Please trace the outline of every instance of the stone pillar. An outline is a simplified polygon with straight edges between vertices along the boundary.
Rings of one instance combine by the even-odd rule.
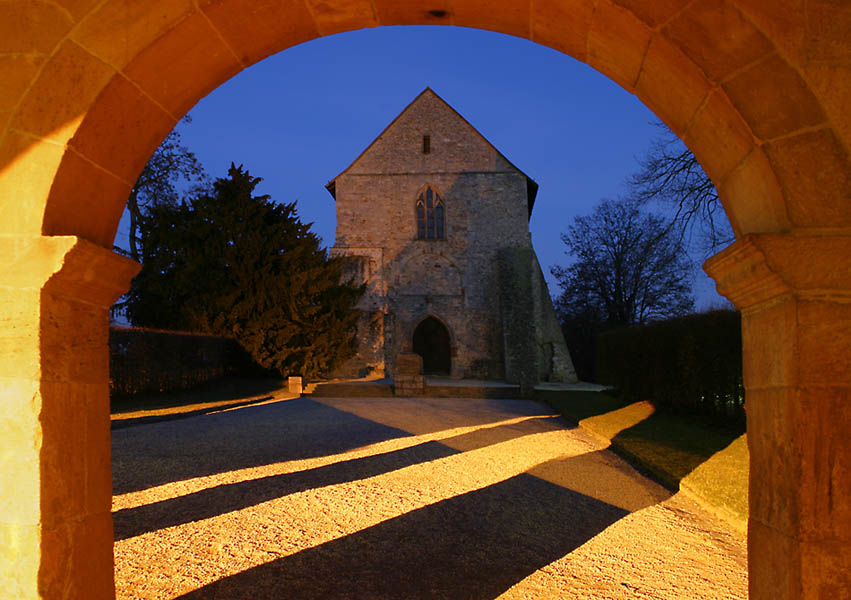
[[[750,462],[749,555],[750,600],[769,600],[849,598],[851,587],[851,236],[748,235],[708,261],[703,268],[716,280],[719,292],[729,298],[742,312],[743,360]]]
[[[303,391],[303,382],[302,377],[298,376],[289,376],[287,381],[288,391],[289,393],[301,395]]]
[[[103,248],[71,236],[54,237],[0,237],[0,255],[4,256],[0,280],[0,395],[2,402],[0,417],[0,590],[10,598],[81,598],[104,599],[114,598],[111,504],[112,487],[110,457],[108,308],[126,288],[139,266]]]

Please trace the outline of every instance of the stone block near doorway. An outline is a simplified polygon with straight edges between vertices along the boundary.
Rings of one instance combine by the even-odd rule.
[[[287,382],[288,392],[291,393],[300,395],[303,391],[303,384],[302,377],[296,376],[289,376]]]
[[[397,355],[396,366],[396,374],[394,384],[394,395],[401,396],[422,395],[425,391],[425,382],[423,374],[423,369],[422,358],[419,354],[413,353],[401,353]]]

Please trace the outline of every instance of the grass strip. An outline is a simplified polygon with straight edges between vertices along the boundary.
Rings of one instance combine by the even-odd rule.
[[[746,439],[741,431],[709,423],[697,416],[665,414],[653,411],[649,403],[643,402],[628,404],[603,392],[552,391],[542,398],[569,420],[580,425],[598,437],[610,441],[613,449],[672,490],[682,489],[701,499],[719,514],[737,525],[746,522],[748,511],[748,455]]]

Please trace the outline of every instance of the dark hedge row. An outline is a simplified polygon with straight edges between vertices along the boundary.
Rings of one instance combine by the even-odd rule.
[[[744,423],[744,390],[742,382],[742,355],[740,314],[733,311],[714,311],[709,313],[691,315],[644,326],[615,330],[601,334],[597,339],[596,375],[599,382],[614,386],[630,399],[651,400],[660,411],[699,414],[715,417],[721,420]]]
[[[161,392],[187,389],[244,368],[250,361],[236,342],[225,338],[205,335],[134,328],[110,327],[110,391],[113,396],[124,396],[147,392]]]

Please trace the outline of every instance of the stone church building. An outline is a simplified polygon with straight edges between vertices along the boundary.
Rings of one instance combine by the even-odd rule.
[[[368,287],[360,303],[359,352],[336,375],[352,377],[394,377],[396,355],[404,351],[421,354],[425,373],[456,378],[494,379],[526,384],[542,381],[576,381],[576,376],[531,241],[528,223],[539,186],[510,162],[436,93],[427,88],[403,110],[354,162],[326,186],[336,202],[337,221],[336,240],[330,254],[346,256],[346,276]]]

